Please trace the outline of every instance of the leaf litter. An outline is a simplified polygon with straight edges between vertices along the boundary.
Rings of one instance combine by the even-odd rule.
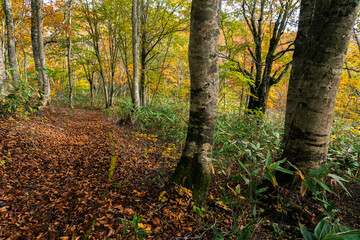
[[[142,237],[146,239],[214,239],[220,231],[224,237],[231,236],[234,225],[240,229],[251,223],[253,205],[245,201],[237,202],[242,205],[237,213],[230,209],[220,200],[221,189],[219,181],[229,181],[216,177],[212,184],[208,209],[199,216],[193,212],[193,204],[190,191],[179,186],[168,186],[167,179],[176,164],[176,148],[162,143],[152,134],[140,133],[130,126],[119,126],[111,119],[94,110],[72,110],[54,106],[27,119],[0,119],[0,239],[131,239]],[[262,220],[251,227],[255,230],[251,237],[257,239],[275,239]],[[230,201],[238,196],[228,197]],[[239,183],[230,183],[235,187]]]

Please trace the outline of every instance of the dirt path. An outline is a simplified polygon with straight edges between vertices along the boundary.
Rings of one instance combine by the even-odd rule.
[[[224,233],[225,239],[233,233],[234,219],[238,219],[237,226],[245,226],[255,218],[251,215],[253,207],[250,203],[242,201],[237,214],[221,204],[221,187],[217,182],[224,181],[227,185],[231,179],[218,173],[210,190],[210,199],[207,210],[200,217],[193,212],[193,204],[191,200],[191,193],[180,187],[167,188],[167,179],[178,157],[172,147],[158,140],[156,136],[136,132],[128,126],[120,126],[97,111],[72,110],[53,107],[26,120],[22,119],[15,120],[11,118],[0,120],[0,239],[132,239],[136,236],[145,239],[215,239],[216,233],[212,228]],[[354,198],[341,194],[342,198],[332,200],[340,203],[342,211],[339,215],[345,224],[354,228],[359,227],[358,186],[351,185],[350,191],[354,194]],[[252,226],[253,230],[252,239],[280,239],[269,221],[270,227],[263,220]],[[299,238],[298,221],[288,209],[289,222],[284,222],[294,230],[286,232],[288,240]],[[263,204],[265,217],[277,223],[278,212],[274,212],[273,203]],[[314,216],[319,214],[318,205],[305,200],[303,207],[311,207]],[[239,183],[234,180],[229,185],[235,186]],[[112,172],[110,182],[108,172]],[[242,214],[240,218],[235,218],[238,214]],[[238,204],[238,199],[233,195]]]
[[[166,159],[154,150],[157,144],[155,138],[134,135],[128,127],[120,127],[97,112],[76,110],[72,111],[58,108],[50,110],[28,121],[2,121],[0,129],[0,205],[0,239],[35,239],[78,239],[83,237],[86,230],[91,229],[90,238],[97,239],[113,238],[124,239],[141,233],[131,225],[135,215],[144,217],[140,223],[140,228],[161,232],[173,226],[161,226],[161,221],[156,212],[164,207],[164,201],[159,201],[162,185],[167,174],[159,172]],[[118,161],[111,182],[107,182],[111,159]]]

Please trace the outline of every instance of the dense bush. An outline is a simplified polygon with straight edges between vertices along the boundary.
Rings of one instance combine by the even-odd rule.
[[[23,79],[16,83],[12,82],[8,84],[8,93],[1,99],[0,104],[0,114],[15,114],[26,115],[31,112],[35,111],[37,108],[37,101],[39,96],[36,91],[28,82]]]

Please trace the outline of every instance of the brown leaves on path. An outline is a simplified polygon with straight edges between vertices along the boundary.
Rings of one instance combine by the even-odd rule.
[[[0,239],[81,239],[87,230],[89,239],[133,239],[135,235],[141,235],[148,239],[170,239],[182,236],[200,237],[202,233],[193,229],[195,225],[198,229],[202,227],[191,214],[192,205],[189,196],[180,189],[165,190],[164,186],[169,172],[169,157],[162,154],[162,147],[155,138],[133,133],[131,128],[124,126],[117,126],[114,122],[95,111],[75,110],[68,110],[60,108],[51,108],[26,120],[21,119],[16,121],[12,119],[0,122]],[[116,159],[116,166],[110,184],[108,178],[111,159]]]

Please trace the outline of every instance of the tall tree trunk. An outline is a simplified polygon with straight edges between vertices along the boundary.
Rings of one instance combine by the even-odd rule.
[[[71,51],[72,45],[70,33],[68,33],[67,40],[67,58],[68,74],[69,92],[69,106],[72,110],[73,106],[73,82],[72,77],[71,60]],[[69,24],[71,27],[71,12],[69,12]]]
[[[43,0],[31,0],[31,35],[33,54],[35,65],[36,71],[37,69],[38,83],[42,90],[43,96],[41,101],[41,105],[39,106],[39,110],[42,110],[47,104],[50,97],[50,84],[48,76],[46,72],[46,67],[47,69],[46,63],[44,42],[43,35]]]
[[[92,80],[90,83],[90,87],[91,101],[91,106],[95,105],[94,104],[94,96],[95,98],[94,93],[94,83]]]
[[[192,4],[191,13],[189,50],[189,61],[191,84],[190,115],[186,143],[180,161],[177,166],[175,171],[172,175],[170,180],[176,183],[181,184],[193,189],[193,196],[196,203],[201,206],[205,204],[211,177],[211,166],[213,142],[217,111],[219,86],[218,63],[218,40],[219,32],[220,0],[193,0]]]
[[[305,172],[315,169],[325,164],[327,155],[331,129],[333,120],[334,108],[345,57],[352,29],[357,16],[360,0],[317,0],[315,1],[303,1],[301,10],[301,14],[299,25],[299,34],[297,39],[296,52],[294,55],[294,66],[290,81],[291,83],[291,89],[288,101],[292,101],[287,108],[286,118],[288,122],[287,130],[288,132],[283,157],[296,164],[297,167]]]
[[[290,128],[290,124],[292,121],[298,98],[296,94],[297,94],[297,84],[301,81],[302,71],[302,66],[306,58],[306,48],[308,32],[314,15],[315,5],[316,1],[310,0],[301,0],[300,13],[298,25],[298,29],[296,39],[294,43],[295,47],[293,55],[292,67],[288,89],[286,105],[286,110],[284,132],[284,142],[287,141]]]
[[[4,50],[2,46],[2,41],[0,40],[0,75],[0,99],[1,101],[2,97],[6,95],[7,93],[7,82],[5,66],[5,57]]]
[[[139,59],[140,37],[140,7],[139,0],[132,0],[132,41],[133,63],[133,72],[132,93],[132,99],[134,106],[134,108],[139,108],[140,106],[139,80]]]
[[[146,27],[147,21],[147,15],[146,8],[147,8],[145,0],[141,0],[140,12],[141,18],[140,16],[141,28],[141,35],[141,44],[140,63],[141,67],[140,80],[140,103],[143,107],[146,103],[146,80],[147,60],[147,31]]]
[[[5,15],[6,21],[7,39],[8,55],[10,71],[12,78],[14,82],[18,82],[19,78],[18,73],[17,61],[16,52],[15,29],[14,28],[13,17],[11,4],[11,0],[4,0],[3,3],[3,7]]]
[[[141,66],[140,85],[140,102],[143,107],[146,103],[146,93],[145,89],[146,85],[146,70],[147,66],[146,62],[147,62],[146,56],[146,52],[145,41],[142,41],[141,49]]]

